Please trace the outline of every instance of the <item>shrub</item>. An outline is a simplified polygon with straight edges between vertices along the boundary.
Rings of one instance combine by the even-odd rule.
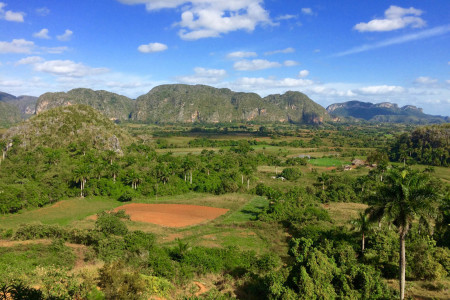
[[[163,297],[168,298],[170,293],[174,288],[174,287],[167,279],[154,276],[141,275],[147,287],[148,294],[151,295],[155,295],[159,297]]]
[[[32,224],[22,224],[17,230],[14,235],[12,239],[19,240],[28,240],[33,239],[50,238],[54,238],[58,239],[67,237],[67,233],[65,229],[57,225]]]
[[[106,264],[99,270],[99,285],[103,292],[106,299],[128,300],[141,299],[146,289],[146,282],[138,272],[130,272],[125,269],[123,262],[117,260],[117,262]]]
[[[136,193],[133,191],[129,189],[126,189],[118,198],[117,200],[121,202],[130,202],[135,197]]]
[[[116,215],[117,214],[105,212],[100,212],[102,213],[97,214],[97,220],[95,224],[96,229],[101,232],[105,233],[107,235],[113,234],[114,235],[124,235],[128,233],[128,229],[126,225],[121,219],[121,218]]]
[[[135,231],[125,235],[124,240],[126,245],[126,249],[131,252],[137,254],[141,253],[145,251],[149,251],[154,245],[156,239],[154,235],[150,233],[145,233],[141,231]]]
[[[118,236],[108,236],[110,237],[100,240],[96,249],[99,257],[106,261],[112,261],[117,260],[123,257],[125,253],[126,246],[123,238]]]

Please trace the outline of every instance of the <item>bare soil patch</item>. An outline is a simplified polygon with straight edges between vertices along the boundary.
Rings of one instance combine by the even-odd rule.
[[[118,207],[114,210],[124,210],[130,217],[132,221],[136,221],[150,223],[168,227],[173,227],[177,228],[195,225],[206,221],[215,219],[220,216],[226,213],[228,209],[194,205],[176,204],[148,204],[132,203],[134,204],[129,204]]]

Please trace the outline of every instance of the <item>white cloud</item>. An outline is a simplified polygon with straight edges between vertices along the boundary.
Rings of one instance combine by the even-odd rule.
[[[367,44],[350,49],[333,55],[334,57],[338,57],[368,51],[393,45],[400,44],[432,37],[437,36],[443,35],[450,32],[450,25],[444,25],[416,33],[404,35],[399,37],[388,39],[377,43],[371,44]]]
[[[264,55],[268,55],[279,54],[284,54],[291,53],[295,52],[295,49],[291,47],[290,47],[283,49],[279,50],[269,51],[264,53]]]
[[[37,56],[31,56],[19,60],[16,64],[16,65],[33,64],[38,63],[43,61],[45,60],[41,57]]]
[[[35,10],[38,15],[41,16],[46,16],[50,14],[50,10],[46,7],[41,7],[43,8],[38,8]]]
[[[297,15],[285,14],[287,15],[282,15],[276,18],[277,21],[288,20],[293,19],[297,19],[298,17]]]
[[[139,4],[145,4],[147,10],[150,11],[166,8],[182,8],[181,20],[174,25],[181,27],[179,35],[182,39],[189,40],[195,40],[203,38],[217,37],[230,32],[240,30],[244,30],[251,32],[259,25],[274,25],[270,19],[269,14],[262,6],[262,0],[229,0],[225,1],[217,0],[124,0],[118,0],[119,2],[130,5]]]
[[[378,85],[376,86],[369,86],[360,88],[353,91],[354,92],[358,94],[369,95],[379,95],[394,94],[401,93],[405,92],[405,88],[401,87],[402,86],[382,85]]]
[[[24,19],[25,13],[21,12],[14,12],[10,10],[5,11],[3,8],[6,7],[6,4],[2,2],[0,2],[0,19],[3,19],[7,21],[18,22],[24,22]]]
[[[142,53],[152,53],[164,51],[168,49],[168,46],[164,44],[160,43],[150,43],[148,44],[141,45],[138,47],[138,51]]]
[[[292,78],[286,78],[280,79],[257,77],[243,77],[236,80],[233,84],[236,88],[240,90],[261,91],[275,89],[284,88],[293,89],[297,89],[312,85],[315,83],[311,80]]]
[[[289,67],[298,65],[299,63],[293,60],[287,60],[285,61],[284,61],[283,65]]]
[[[48,29],[44,28],[38,32],[34,33],[33,36],[37,38],[46,39],[50,39],[50,36],[48,35],[49,31]]]
[[[0,53],[23,53],[27,54],[31,53],[34,48],[35,47],[34,42],[25,40],[26,39],[14,39],[10,42],[2,41],[0,41]]]
[[[52,60],[48,61],[38,62],[34,64],[34,70],[36,71],[48,73],[55,75],[69,77],[82,77],[86,76],[99,74],[108,72],[109,70],[105,68],[93,68],[85,65],[81,63],[77,63],[70,60]]]
[[[235,62],[233,66],[235,70],[244,71],[250,71],[261,70],[271,68],[280,67],[281,65],[280,63],[276,62],[272,62],[267,60],[259,59],[256,59],[252,60],[243,60]]]
[[[214,84],[219,83],[222,79],[226,77],[227,73],[224,69],[208,69],[200,67],[195,67],[194,72],[195,74],[187,76],[180,76],[176,78],[178,82],[189,84]]]
[[[64,33],[65,34],[59,35],[58,34],[57,39],[61,41],[69,41],[71,38],[73,34],[73,31],[72,31],[68,29],[66,29]]]
[[[298,75],[299,78],[303,78],[308,76],[310,72],[307,70],[301,70]]]
[[[433,78],[424,76],[419,76],[421,77],[416,78],[414,82],[418,84],[428,85],[437,83],[438,80]]]
[[[301,11],[303,14],[308,15],[313,15],[313,12],[311,8],[302,8]]]
[[[426,26],[426,22],[418,16],[421,16],[423,12],[420,10],[412,7],[408,8],[402,8],[397,6],[391,5],[385,12],[385,19],[374,19],[367,23],[357,23],[353,28],[361,32],[370,32],[391,31],[401,29],[406,27],[419,28]]]
[[[227,58],[232,58],[230,59],[238,58],[255,57],[257,56],[257,53],[255,52],[235,51],[237,52],[232,52],[227,55]]]

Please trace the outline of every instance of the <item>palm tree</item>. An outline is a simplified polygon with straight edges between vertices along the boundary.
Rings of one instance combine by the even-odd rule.
[[[80,192],[80,197],[84,197],[84,190],[85,184],[90,176],[91,172],[90,168],[88,164],[83,164],[81,165],[73,171],[74,180],[76,183],[80,183],[80,188],[81,194]]]
[[[359,212],[358,218],[353,220],[350,222],[354,230],[358,231],[362,236],[362,241],[361,248],[362,254],[364,254],[365,248],[365,237],[367,234],[371,229],[371,224],[367,215],[368,214],[362,213],[364,212]]]
[[[399,257],[399,277],[400,299],[404,300],[406,263],[405,252],[405,238],[413,222],[417,220],[424,223],[428,223],[435,215],[437,205],[438,191],[438,186],[433,182],[428,174],[406,168],[404,169],[392,168],[387,173],[384,181],[382,185],[378,186],[376,194],[370,200],[373,204],[365,211],[368,213],[370,220],[384,220],[395,225],[398,229],[400,250]]]

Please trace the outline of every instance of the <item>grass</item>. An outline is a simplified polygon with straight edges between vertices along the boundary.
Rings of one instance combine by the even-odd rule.
[[[25,276],[33,277],[33,273],[38,266],[52,266],[58,268],[73,268],[76,258],[71,249],[65,246],[55,246],[52,244],[27,244],[10,247],[0,247],[0,282],[4,282],[8,281],[9,277],[13,277],[18,274]]]
[[[189,193],[182,195],[146,198],[138,198],[131,203],[155,203],[178,204],[189,204],[230,209],[228,213],[216,219],[209,222],[183,228],[168,228],[149,223],[126,221],[129,230],[139,230],[154,233],[161,244],[174,247],[176,237],[192,245],[201,245],[211,247],[237,246],[244,250],[254,250],[259,253],[269,251],[273,238],[264,237],[267,230],[259,230],[247,227],[247,223],[256,219],[257,214],[263,210],[269,203],[265,198],[251,195],[240,194],[210,195],[208,194]],[[94,228],[95,220],[86,218],[104,210],[109,210],[124,204],[104,197],[88,197],[86,198],[74,198],[58,202],[54,205],[17,214],[0,217],[0,229],[16,228],[25,223],[36,223],[66,225],[78,228]],[[273,235],[275,239],[280,237],[279,231]],[[275,241],[274,245],[282,243]]]
[[[446,300],[450,299],[450,279],[448,278],[432,282],[426,281],[407,281],[406,286],[405,297],[412,297],[412,299],[431,300]],[[392,280],[387,280],[388,285],[394,289],[398,289],[398,280],[390,279]]]
[[[31,223],[56,224],[64,226],[64,225],[68,225],[76,221],[82,220],[101,211],[111,209],[121,205],[121,202],[104,197],[88,197],[86,198],[73,198],[66,200],[60,201],[51,206],[47,206],[43,208],[25,211],[21,213],[0,217],[0,228],[15,228],[22,224]]]
[[[337,203],[331,202],[333,203],[323,204],[323,208],[327,210],[332,220],[339,226],[343,226],[348,225],[348,221],[357,218],[358,212],[362,212],[368,207],[366,204],[358,203],[351,203],[335,202]]]
[[[269,200],[264,197],[255,197],[244,205],[241,209],[230,214],[225,217],[224,223],[239,223],[258,220],[256,219],[259,213],[263,212],[265,208],[267,208],[269,204]]]

